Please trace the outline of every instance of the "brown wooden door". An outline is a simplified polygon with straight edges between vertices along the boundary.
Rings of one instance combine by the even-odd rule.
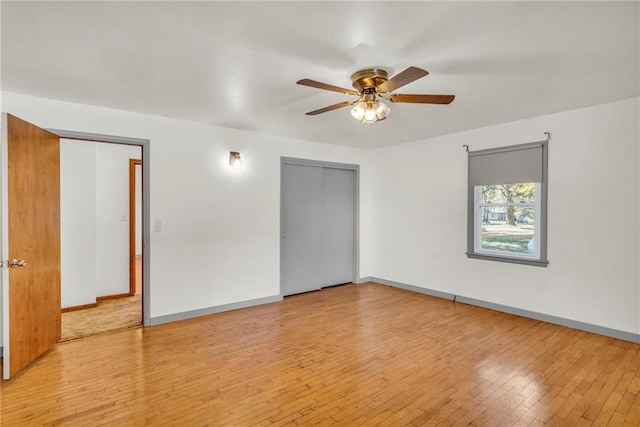
[[[5,254],[9,260],[25,260],[24,267],[8,267],[8,302],[3,302],[9,313],[9,349],[4,348],[4,357],[8,357],[8,372],[5,358],[5,379],[16,374],[60,340],[61,332],[60,210],[60,152],[58,136],[13,116],[7,114],[7,135],[8,199],[8,250]]]

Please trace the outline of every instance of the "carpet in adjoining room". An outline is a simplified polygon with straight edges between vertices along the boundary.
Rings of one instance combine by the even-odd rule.
[[[98,302],[98,307],[62,313],[62,336],[61,341],[65,341],[135,327],[142,325],[142,295],[139,294],[129,297],[105,300]]]

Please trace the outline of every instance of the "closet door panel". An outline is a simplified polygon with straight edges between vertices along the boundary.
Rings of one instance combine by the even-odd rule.
[[[356,183],[355,170],[324,168],[323,172],[322,251],[322,287],[352,282],[354,278],[355,255],[355,243]]]
[[[322,285],[322,244],[323,222],[322,218],[323,180],[323,168],[288,164],[283,164],[282,171],[281,255],[282,259],[281,277],[282,291],[283,296],[320,289]]]

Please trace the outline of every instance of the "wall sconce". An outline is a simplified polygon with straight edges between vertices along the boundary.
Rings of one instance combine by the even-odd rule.
[[[230,167],[231,165],[234,170],[241,170],[242,168],[242,160],[239,152],[230,151],[230,155],[229,161]]]

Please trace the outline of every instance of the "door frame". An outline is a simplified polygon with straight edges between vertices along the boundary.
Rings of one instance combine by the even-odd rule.
[[[150,301],[151,297],[150,280],[150,166],[150,139],[145,139],[99,134],[46,128],[46,130],[57,135],[62,139],[68,139],[117,144],[124,145],[141,146],[142,178],[142,220],[143,224],[142,243],[142,251],[143,263],[142,270],[143,274],[142,281],[142,309],[143,327],[151,326],[150,315]]]
[[[137,229],[136,224],[137,220],[136,215],[136,201],[139,196],[136,191],[136,165],[142,167],[142,161],[139,159],[129,159],[129,269],[130,273],[129,290],[129,296],[135,295],[136,283],[136,233]]]
[[[283,174],[284,165],[293,165],[325,168],[349,170],[354,171],[355,175],[355,201],[353,244],[354,250],[354,263],[352,277],[352,283],[359,283],[359,258],[360,248],[359,244],[360,214],[360,208],[359,204],[360,198],[360,188],[359,165],[297,158],[287,157],[282,156],[280,168],[280,228],[279,232],[280,262],[279,274],[280,272],[279,294],[282,298],[283,292],[283,243],[282,245],[284,227],[283,220],[283,201],[284,197]]]

